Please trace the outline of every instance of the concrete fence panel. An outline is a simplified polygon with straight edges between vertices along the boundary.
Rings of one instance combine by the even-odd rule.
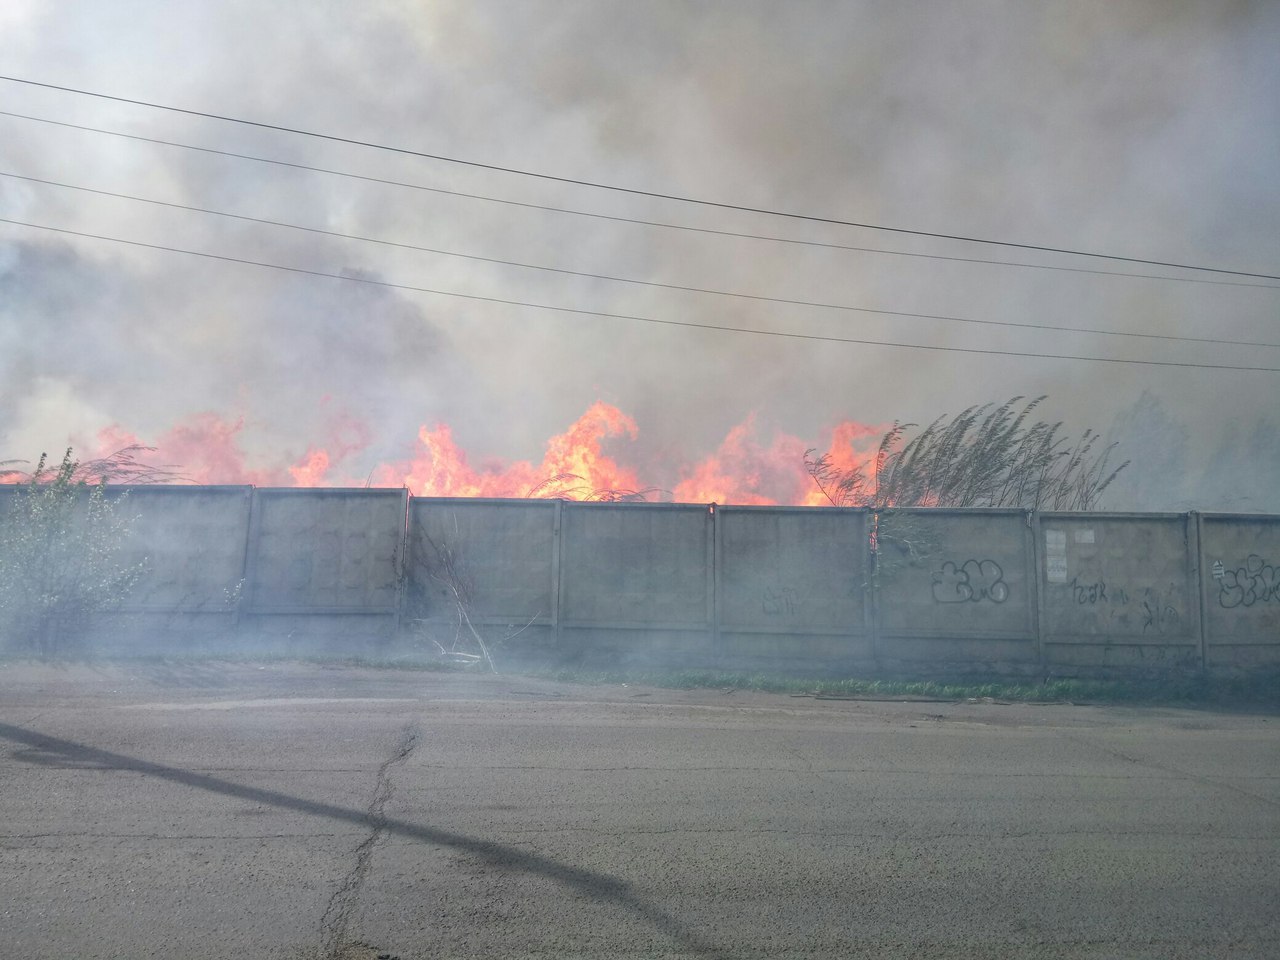
[[[254,495],[247,569],[247,609],[256,628],[268,634],[350,635],[353,631],[389,638],[397,628],[408,493],[402,490],[354,489],[256,489]]]
[[[562,509],[559,610],[561,639],[567,651],[589,651],[603,663],[668,659],[681,664],[706,661],[710,657],[713,619],[713,518],[706,505],[615,503],[565,503]]]
[[[234,632],[243,584],[252,487],[244,486],[137,485],[107,487],[107,496],[116,501],[118,516],[128,521],[128,534],[119,547],[118,564],[141,568],[141,578],[133,591],[116,606],[95,616],[86,638],[101,652],[180,652],[209,641],[226,639]],[[0,497],[6,505],[14,499],[12,491]]]
[[[410,499],[405,610],[410,632],[448,645],[460,627],[458,595],[467,608],[467,615],[487,641],[499,640],[520,630],[520,648],[543,647],[552,639],[556,621],[560,502],[532,500],[470,500],[414,497]]]
[[[0,484],[0,520],[4,520],[3,519],[9,509],[14,497],[23,488],[17,484]]]
[[[133,519],[122,553],[123,562],[140,562],[145,572],[138,586],[124,604],[123,611],[155,613],[171,612],[228,614],[234,611],[243,590],[252,487],[246,486],[142,486],[108,488],[112,495],[125,494],[122,514]]]
[[[718,654],[726,663],[804,669],[839,663],[870,660],[872,651],[866,623],[868,516],[865,510],[767,507],[717,507],[715,513],[716,543],[715,553]]]
[[[231,639],[237,626],[239,606],[245,583],[245,564],[252,491],[249,486],[203,487],[142,485],[108,488],[112,495],[126,494],[120,515],[133,518],[128,537],[122,545],[122,562],[139,562],[143,571],[142,580],[118,610],[98,617],[93,636],[100,650],[161,653],[180,652]]]
[[[136,518],[123,548],[125,561],[144,563],[143,581],[118,609],[97,618],[93,638],[101,648],[164,651],[235,636],[242,647],[293,650],[315,645],[358,653],[361,640],[400,638],[429,651],[429,640],[451,642],[459,624],[454,588],[462,590],[469,618],[488,642],[521,635],[507,650],[508,665],[523,651],[598,665],[718,666],[798,670],[878,665],[915,670],[1142,672],[1194,669],[1229,672],[1280,668],[1280,516],[1225,514],[1043,513],[1002,510],[904,509],[873,515],[856,509],[422,498],[387,489],[282,489],[148,485],[108,489],[111,496],[127,494],[126,514]],[[0,484],[0,518],[10,509],[22,487]]]
[[[1041,632],[1046,662],[1050,667],[1077,666],[1162,670],[1199,668],[1202,662],[1197,581],[1195,574],[1194,521],[1189,515],[1087,514],[1044,513],[1038,519],[1042,607]]]
[[[879,629],[879,657],[889,663],[1020,670],[1032,670],[1038,661],[1035,584],[1031,522],[1026,512],[1007,510],[903,509],[883,514],[877,534],[876,607]]]
[[[1280,519],[1274,516],[1205,514],[1200,517],[1200,561],[1203,592],[1206,665],[1211,669],[1229,671],[1280,667]]]

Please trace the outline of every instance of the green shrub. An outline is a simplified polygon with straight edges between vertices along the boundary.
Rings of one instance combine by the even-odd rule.
[[[134,518],[124,515],[128,494],[108,496],[104,480],[92,486],[77,478],[79,466],[68,449],[56,470],[48,470],[44,455],[27,483],[9,498],[9,508],[0,518],[0,644],[11,652],[36,654],[46,658],[64,655],[82,647],[94,615],[118,606],[137,585],[145,565],[125,561],[122,549]]]

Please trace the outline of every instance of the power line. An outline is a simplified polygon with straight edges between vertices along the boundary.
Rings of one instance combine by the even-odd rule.
[[[283,265],[113,237],[0,217],[0,222],[55,233],[198,257],[213,260],[278,270],[293,273],[455,298],[585,316],[641,322],[660,325],[791,339],[940,352],[1166,367],[1280,373],[1280,368],[1088,356],[929,345],[746,328],[729,325],[701,323],[599,311],[451,291]]]
[[[185,108],[15,77],[0,75],[0,80],[187,115],[216,120],[403,155],[580,186],[651,198],[788,219],[893,233],[1124,262],[1262,279],[1280,280],[1280,276],[1222,268],[1100,253],[1074,249],[888,226],[710,200],[537,172],[330,134]]]
[[[1224,345],[1280,348],[1280,343],[1192,337],[1163,334],[1142,333],[1046,324],[1034,324],[861,307],[853,305],[776,297],[687,285],[673,284],[555,267],[460,252],[306,226],[285,221],[257,217],[109,191],[8,172],[0,170],[0,176],[109,197],[258,224],[291,229],[334,238],[357,241],[463,259],[564,275],[664,289],[795,306],[879,315],[1035,330]]]
[[[520,201],[438,187],[219,149],[1,110],[2,116],[142,142],[379,184],[504,205],[568,215],[679,231],[801,246],[920,259],[1013,267],[1047,271],[1154,280],[1168,282],[1280,290],[1278,285],[1244,281],[1172,276],[973,257],[964,257],[854,245],[693,226],[684,224],[607,214],[557,206]]]

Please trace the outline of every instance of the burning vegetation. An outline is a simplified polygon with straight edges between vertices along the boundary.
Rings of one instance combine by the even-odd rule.
[[[1074,440],[1063,434],[1063,423],[1032,420],[1033,411],[1046,399],[1043,395],[1018,406],[1025,398],[1015,396],[1005,403],[970,407],[953,418],[941,417],[907,440],[907,433],[917,424],[896,424],[884,434],[868,467],[863,463],[848,464],[814,450],[805,451],[804,468],[828,502],[835,506],[894,507],[999,507],[1077,511],[1095,509],[1102,494],[1128,464],[1109,465],[1115,442],[1095,451],[1099,436],[1089,429]]]
[[[405,487],[418,496],[686,502],[748,505],[1006,507],[1089,510],[1126,464],[1110,466],[1114,443],[1096,451],[1098,436],[1089,429],[1073,440],[1063,432],[1063,424],[1034,420],[1033,414],[1045,398],[1013,398],[1004,403],[972,407],[953,417],[941,417],[913,434],[916,424],[894,424],[887,429],[851,420],[832,428],[826,449],[807,448],[799,438],[779,432],[764,441],[753,414],[732,429],[714,452],[680,469],[669,487],[661,486],[605,449],[638,437],[637,422],[616,407],[597,400],[565,431],[548,439],[542,461],[487,461],[475,466],[446,424],[420,427],[415,448],[403,459],[378,463],[366,472],[352,474],[369,442],[370,431],[351,417],[338,421],[329,444],[310,447],[295,464],[251,467],[240,441],[245,422],[203,413],[175,426],[150,444],[115,426],[98,436],[98,450],[76,467],[77,482],[243,484],[266,486],[358,486]],[[18,460],[0,464],[0,483],[30,480]]]

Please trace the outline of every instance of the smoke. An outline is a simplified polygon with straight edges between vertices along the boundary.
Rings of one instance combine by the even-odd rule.
[[[1280,513],[1280,432],[1266,410],[1242,410],[1225,419],[1206,457],[1191,455],[1188,428],[1168,413],[1162,398],[1146,390],[1132,406],[1120,412],[1112,424],[1109,438],[1130,462],[1107,492],[1107,504],[1120,509],[1155,511],[1214,510]]]
[[[1280,195],[1273,189],[1280,146],[1280,8],[1268,3],[1138,2],[1093,5],[804,3],[367,3],[355,8],[225,2],[101,4],[9,6],[0,51],[10,74],[571,177],[915,229],[1275,272]],[[785,340],[533,310],[204,260],[0,226],[0,458],[96,442],[104,428],[157,445],[195,477],[362,483],[415,460],[442,425],[479,471],[543,467],[549,443],[600,401],[635,421],[636,432],[602,438],[602,451],[644,484],[739,499],[798,497],[775,466],[848,422],[920,421],[1014,393],[1051,395],[1047,413],[1077,430],[1105,426],[1149,390],[1161,397],[1165,425],[1123,430],[1135,489],[1114,504],[1259,502],[1272,475],[1274,374],[1134,366]],[[1229,340],[1275,341],[1276,291],[940,261],[678,232],[455,198],[0,118],[5,171],[372,237],[641,280],[966,318]],[[968,349],[1280,366],[1280,350],[1122,338],[805,308],[549,274],[238,222],[0,178],[0,216],[373,280],[673,320]],[[3,83],[3,109],[465,192],[694,226],[896,250],[1118,270],[1122,265],[806,223],[613,194]],[[1142,437],[1158,429],[1177,439],[1177,457]],[[1229,494],[1221,466],[1250,487]]]

